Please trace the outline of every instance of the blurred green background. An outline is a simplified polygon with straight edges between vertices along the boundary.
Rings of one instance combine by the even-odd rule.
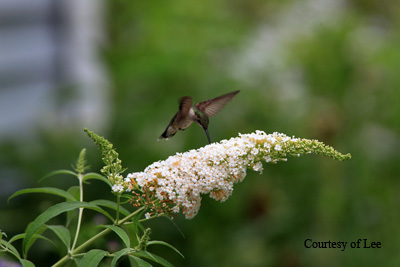
[[[350,161],[340,162],[314,155],[288,159],[286,163],[264,166],[263,175],[250,171],[243,182],[236,185],[232,196],[223,204],[204,196],[199,214],[193,220],[185,220],[181,213],[175,220],[180,230],[163,218],[147,224],[153,228],[152,238],[170,243],[185,255],[185,260],[167,248],[151,248],[152,252],[161,255],[177,266],[400,266],[400,230],[400,179],[400,135],[400,4],[395,0],[372,1],[364,0],[331,1],[325,0],[291,1],[263,0],[143,1],[108,0],[104,8],[106,41],[97,52],[103,61],[110,79],[107,115],[104,119],[104,126],[92,129],[112,142],[129,172],[140,171],[153,162],[174,154],[201,147],[208,143],[201,127],[193,126],[168,141],[156,141],[177,110],[179,97],[191,95],[195,101],[202,101],[235,90],[242,90],[210,123],[209,129],[212,141],[216,141],[259,130],[269,133],[276,131],[295,136],[320,140],[342,152],[353,154]],[[18,189],[43,186],[58,186],[66,188],[77,182],[67,177],[52,178],[38,185],[39,178],[56,169],[68,169],[76,160],[81,148],[86,147],[92,172],[101,169],[100,153],[83,132],[81,125],[72,124],[61,132],[56,123],[53,128],[36,127],[34,137],[2,138],[0,146],[1,189],[0,194],[0,228],[11,236],[24,231],[28,223],[58,199],[36,194],[18,197],[7,204],[7,198]],[[39,240],[41,245],[31,253],[32,260],[38,262],[38,266],[48,266],[56,261],[59,252],[51,245]],[[304,241],[309,238],[315,241],[348,241],[346,250],[305,248]],[[87,200],[112,197],[106,185],[94,183],[85,187]],[[383,243],[380,249],[350,249],[350,243],[360,238]],[[68,87],[57,93],[61,103],[68,98]],[[89,220],[84,223],[88,234],[95,220],[88,211]]]

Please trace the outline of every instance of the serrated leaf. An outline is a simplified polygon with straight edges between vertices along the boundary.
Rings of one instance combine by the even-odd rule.
[[[97,267],[100,262],[108,252],[103,250],[96,249],[92,249],[84,255],[84,256],[79,263],[78,267]]]
[[[100,200],[91,201],[90,203],[100,206],[102,206],[113,209],[113,210],[117,210],[117,204],[114,202],[107,200],[100,199]],[[130,212],[125,208],[121,206],[119,208],[120,213],[126,216],[130,214]]]
[[[121,228],[117,226],[113,225],[102,225],[101,227],[107,228],[110,229],[116,233],[121,239],[124,243],[127,248],[130,248],[130,239],[127,233]]]
[[[161,266],[169,267],[173,267],[173,265],[169,262],[163,258],[154,254],[151,253],[147,251],[140,251],[138,252],[132,253],[133,256],[137,256],[143,258],[149,259],[157,263],[163,265]]]
[[[181,254],[181,252],[173,246],[170,244],[166,242],[162,241],[152,240],[154,241],[149,241],[147,244],[148,246],[153,245],[161,245],[166,246],[172,249],[173,250],[183,258],[185,258],[183,254]]]
[[[130,248],[125,248],[115,253],[110,267],[114,267],[119,259],[123,256],[126,255],[132,251],[134,251]]]
[[[79,208],[86,208],[94,210],[100,212],[108,217],[112,220],[114,219],[106,212],[99,207],[91,203],[74,201],[75,202],[65,202],[57,204],[49,208],[44,212],[37,217],[34,221],[29,224],[26,230],[26,235],[23,241],[23,254],[26,255],[28,248],[27,246],[30,240],[39,228],[43,226],[46,222],[64,212]]]
[[[69,230],[65,227],[61,225],[47,225],[46,227],[54,232],[67,248],[68,250],[70,247],[71,235]]]
[[[30,261],[24,259],[20,259],[20,263],[21,263],[23,267],[35,267],[35,265]]]
[[[153,266],[149,263],[137,257],[130,255],[128,256],[135,261],[136,261],[136,262],[138,265],[138,267],[151,267]]]
[[[94,179],[102,181],[109,185],[111,188],[112,186],[112,185],[110,181],[108,179],[101,175],[97,173],[88,173],[83,176],[83,180],[81,181],[91,180],[89,179]]]
[[[39,180],[39,183],[48,178],[52,176],[54,176],[60,174],[65,174],[72,175],[76,177],[78,177],[76,173],[72,171],[68,170],[57,170],[53,171],[47,174]]]
[[[56,195],[66,198],[67,200],[76,201],[76,199],[69,193],[61,189],[49,187],[44,187],[40,188],[35,188],[23,189],[16,192],[8,198],[8,201],[17,196],[22,194],[33,193],[44,193]]]

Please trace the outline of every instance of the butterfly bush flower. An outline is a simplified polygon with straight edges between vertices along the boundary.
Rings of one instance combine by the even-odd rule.
[[[198,213],[200,207],[202,194],[208,194],[211,198],[224,202],[232,193],[234,184],[245,179],[247,168],[262,173],[263,169],[262,162],[275,163],[282,161],[286,161],[288,156],[298,156],[311,153],[325,155],[338,160],[345,160],[351,158],[350,154],[344,155],[316,140],[303,139],[292,137],[279,133],[267,134],[261,130],[250,134],[241,134],[237,137],[211,144],[201,148],[183,153],[179,153],[164,160],[153,163],[143,171],[129,174],[125,180],[131,182],[128,191],[140,187],[143,194],[134,193],[137,197],[146,198],[146,203],[153,203],[152,213],[147,216],[159,213],[176,213],[182,210],[188,220],[192,218]]]
[[[131,179],[125,178],[120,174],[126,170],[122,168],[122,161],[118,158],[118,154],[109,141],[104,138],[85,128],[84,130],[88,135],[92,139],[102,152],[102,159],[105,164],[101,170],[103,174],[111,183],[113,185],[111,189],[114,194],[119,195],[126,191],[129,192],[134,188],[136,184]],[[84,162],[78,162],[78,170],[84,168],[79,166],[84,166]]]

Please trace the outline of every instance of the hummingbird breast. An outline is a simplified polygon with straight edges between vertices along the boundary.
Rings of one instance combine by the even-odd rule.
[[[184,130],[190,126],[195,120],[196,122],[196,117],[195,113],[192,108],[191,108],[186,116],[184,116],[181,120],[177,121],[175,127],[180,130]]]
[[[183,121],[182,122],[178,127],[179,130],[184,130],[190,126],[193,122],[192,120],[187,119]]]

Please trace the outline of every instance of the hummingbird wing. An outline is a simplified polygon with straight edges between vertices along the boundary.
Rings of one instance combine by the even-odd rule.
[[[218,97],[201,102],[195,105],[197,109],[204,113],[209,117],[211,117],[217,114],[225,105],[227,103],[238,93],[241,91],[239,90],[232,92]]]
[[[177,114],[175,114],[173,118],[171,120],[169,124],[165,130],[157,140],[160,140],[164,138],[167,139],[175,135],[178,130],[178,128],[175,128],[173,125],[177,116]]]
[[[189,119],[188,115],[193,103],[192,97],[188,96],[183,96],[185,97],[180,98],[179,103],[179,110],[177,114],[176,113],[176,118],[175,122],[177,125],[181,125],[184,121]]]
[[[158,139],[159,140],[163,138],[167,139],[173,136],[183,127],[183,128],[187,127],[188,122],[190,126],[191,121],[189,122],[184,121],[190,118],[187,116],[192,106],[192,98],[189,96],[183,96],[179,101],[179,109],[177,113],[173,117],[165,130]]]

